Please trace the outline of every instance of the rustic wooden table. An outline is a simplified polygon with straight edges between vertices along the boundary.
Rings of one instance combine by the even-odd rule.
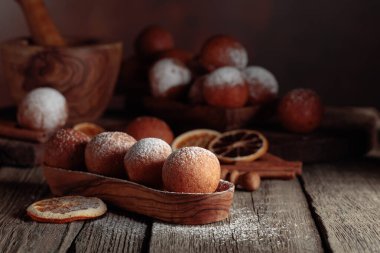
[[[91,221],[82,221],[59,225],[38,223],[30,220],[25,216],[25,208],[32,202],[49,195],[49,190],[38,168],[24,169],[5,167],[0,168],[0,252],[166,252],[340,252],[380,252],[380,159],[366,158],[361,160],[309,165],[305,167],[303,176],[293,181],[264,181],[260,189],[254,193],[240,191],[236,192],[230,218],[222,222],[200,226],[171,225],[127,212],[112,209],[102,218]]]

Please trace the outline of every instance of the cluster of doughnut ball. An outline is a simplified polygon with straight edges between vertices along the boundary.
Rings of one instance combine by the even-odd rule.
[[[136,52],[139,57],[148,59],[149,64],[149,78],[151,94],[155,97],[182,100],[187,99],[192,104],[207,104],[213,106],[225,108],[239,108],[248,104],[257,105],[265,105],[275,100],[278,94],[279,86],[275,76],[265,68],[258,66],[248,66],[248,56],[247,51],[239,41],[232,37],[225,35],[217,35],[210,38],[204,43],[198,55],[194,56],[189,52],[174,47],[174,40],[170,32],[158,26],[150,26],[140,33],[135,43]],[[323,114],[323,106],[317,93],[309,89],[294,89],[282,97],[278,106],[277,114],[281,124],[289,131],[300,133],[308,133],[313,131],[320,125]]]
[[[152,96],[161,98],[180,99],[187,98],[191,104],[208,104],[212,106],[227,108],[237,108],[245,106],[249,102],[256,105],[266,103],[274,99],[278,92],[278,84],[276,78],[267,70],[258,66],[248,66],[248,54],[243,45],[233,37],[225,35],[217,35],[210,38],[204,43],[198,55],[194,56],[189,52],[174,47],[174,42],[172,34],[163,28],[156,26],[150,26],[140,33],[135,44],[136,52],[139,57],[151,60],[149,75],[150,88]]]
[[[221,169],[217,157],[211,152],[205,149],[197,147],[186,147],[173,152],[169,144],[173,139],[173,134],[165,122],[153,117],[139,117],[128,125],[125,132],[118,131],[114,132],[103,132],[91,138],[82,132],[67,128],[59,129],[49,140],[45,146],[45,153],[44,164],[48,166],[71,170],[81,170],[85,169],[89,172],[110,177],[125,179],[154,188],[173,192],[206,193],[215,192],[219,184]],[[156,136],[147,138],[145,136]]]

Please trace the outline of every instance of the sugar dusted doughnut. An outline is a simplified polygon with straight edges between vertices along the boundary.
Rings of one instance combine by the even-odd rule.
[[[156,25],[152,25],[145,28],[138,36],[135,42],[135,49],[137,53],[141,56],[149,58],[154,57],[154,55],[160,52],[173,48],[174,44],[173,38],[170,32]]]
[[[131,181],[135,182],[152,187],[159,188],[162,186],[162,167],[167,157],[171,154],[172,150],[169,144],[162,140],[157,138],[144,138],[137,142],[129,149],[124,158],[124,165],[128,175],[128,177]]]
[[[280,121],[285,128],[290,131],[300,133],[307,133],[311,132],[317,128],[320,124],[322,120],[323,114],[324,109],[320,98],[316,92],[312,90],[308,89],[294,89],[286,94],[281,100],[278,106],[278,114]]]
[[[59,129],[49,140],[45,145],[44,164],[52,167],[56,167],[71,170],[84,170],[85,168],[84,154],[86,145],[90,141],[90,137],[78,131],[71,129]]]
[[[149,72],[149,76],[151,92],[154,97],[173,98],[179,98],[184,92],[188,83],[190,82],[191,78],[191,73],[189,69],[180,61],[176,59],[170,58],[165,58],[156,62],[152,67]]]
[[[249,90],[249,99],[252,104],[263,104],[272,101],[277,96],[279,87],[276,79],[273,74],[264,68],[257,66],[251,66],[246,68],[242,72],[243,76],[248,86]]]
[[[246,49],[242,46],[240,42],[233,38],[229,36],[225,35],[216,35],[207,40],[203,46],[200,53],[199,60],[202,66],[209,71],[211,71],[224,66],[231,66],[236,67],[241,69],[247,66],[248,60],[248,55]]]
[[[159,118],[147,116],[142,116],[135,119],[129,123],[125,131],[132,136],[137,140],[145,138],[152,137],[161,139],[165,141],[169,144],[173,141],[174,135],[171,129],[167,123]]]
[[[201,193],[210,193],[215,192],[219,183],[221,171],[219,162],[216,156],[211,152],[203,148],[197,147],[186,147],[174,151],[167,159],[164,164],[162,171],[162,176],[164,188],[166,190],[174,192]]]
[[[18,107],[17,119],[19,124],[23,127],[35,130],[53,131],[58,128],[64,126],[67,120],[68,116],[68,110],[67,103],[65,97],[61,93],[54,89],[46,87],[35,89],[28,93],[21,102]]]
[[[222,67],[210,73],[205,79],[203,86],[203,95],[205,100],[209,105],[227,108],[234,108],[243,107],[246,103],[248,99],[248,88],[239,70],[233,67]]]
[[[136,141],[133,137],[125,133],[121,132],[104,132],[95,136],[87,145],[85,151],[85,160],[88,171],[97,174],[113,177],[117,177],[121,178],[125,176],[124,164],[123,160],[126,153],[130,148]]]

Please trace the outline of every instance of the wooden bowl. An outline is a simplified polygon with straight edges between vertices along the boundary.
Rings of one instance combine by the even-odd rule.
[[[18,103],[25,96],[27,92],[37,87],[42,87],[46,86],[55,88],[64,94],[68,102],[69,108],[69,123],[75,123],[81,121],[89,121],[97,119],[105,110],[112,95],[118,75],[122,57],[122,44],[118,42],[116,43],[107,43],[91,42],[78,44],[78,46],[60,47],[53,48],[31,45],[27,39],[16,39],[2,44],[0,48],[0,55],[2,71],[5,81],[9,85],[11,94],[14,100]]]
[[[146,187],[136,183],[121,179],[107,177],[86,172],[65,170],[63,169],[44,166],[43,171],[48,184],[53,194],[60,195],[75,194],[85,196],[93,196],[98,197],[107,202],[123,209],[155,218],[167,222],[181,224],[205,224],[223,220],[228,217],[233,198],[234,190],[234,184],[221,180],[216,193],[207,193],[203,194],[193,193],[177,193],[158,190]]]
[[[172,125],[183,127],[190,129],[197,128],[209,128],[221,131],[231,130],[233,129],[242,128],[248,125],[259,110],[260,106],[250,106],[233,109],[228,109],[204,105],[191,105],[172,100],[149,97],[145,97],[144,100],[144,106],[150,113],[167,121]]]

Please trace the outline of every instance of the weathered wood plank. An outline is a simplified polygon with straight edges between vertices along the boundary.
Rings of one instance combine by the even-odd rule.
[[[321,227],[320,231],[324,231],[323,237],[328,240],[329,246],[334,252],[380,252],[380,160],[372,159],[365,159],[360,161],[349,161],[330,164],[314,165],[307,166],[304,171],[303,177],[305,189],[312,200],[311,204],[314,208]]]
[[[78,235],[70,248],[69,252],[141,252],[144,246],[149,240],[148,236],[146,233],[151,221],[142,218],[132,214],[115,210],[112,210],[112,212],[108,212],[103,218],[88,222],[86,222],[83,228]]]
[[[173,225],[154,221],[152,228],[152,235],[150,243],[150,252],[260,252],[323,252],[322,244],[309,210],[307,202],[298,181],[264,181],[258,191],[252,193],[248,192],[236,192],[230,218],[226,221],[200,226],[193,226]]]
[[[0,168],[0,252],[7,252],[64,252],[70,247],[71,243],[83,225],[83,222],[75,222],[68,224],[63,224],[59,225],[53,224],[45,224],[32,221],[25,216],[25,208],[34,201],[39,199],[48,193],[48,187],[43,182],[42,175],[38,169],[33,169],[23,170],[5,167]]]

